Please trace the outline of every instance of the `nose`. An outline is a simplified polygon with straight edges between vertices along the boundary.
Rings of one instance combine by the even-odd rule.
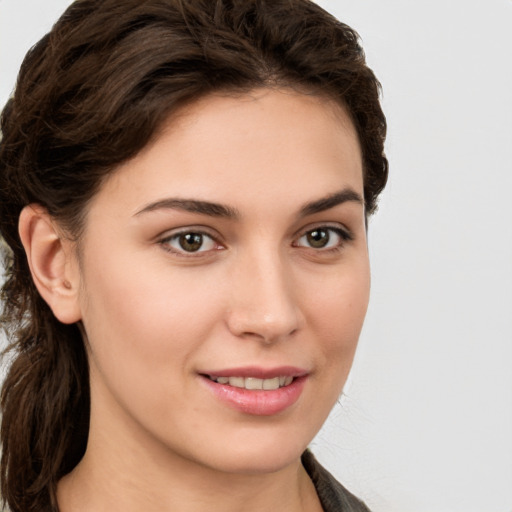
[[[303,323],[303,318],[299,303],[291,269],[287,267],[277,252],[260,251],[258,255],[253,254],[245,258],[241,258],[233,270],[231,277],[231,298],[230,305],[227,315],[227,322],[230,332],[239,337],[257,339],[268,344],[290,337],[300,329]]]

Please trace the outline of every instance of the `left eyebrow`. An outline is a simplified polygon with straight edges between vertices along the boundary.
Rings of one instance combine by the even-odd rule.
[[[349,188],[344,189],[314,201],[305,204],[300,210],[300,216],[303,217],[325,211],[346,202],[355,202],[364,205],[364,201],[360,194]]]

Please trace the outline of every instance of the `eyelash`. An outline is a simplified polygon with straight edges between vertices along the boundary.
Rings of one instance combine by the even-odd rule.
[[[306,230],[298,239],[298,241],[315,232],[321,232],[323,231],[329,233],[328,244],[331,240],[331,233],[334,233],[339,239],[333,247],[324,247],[316,248],[309,246],[302,246],[295,242],[292,246],[299,247],[304,247],[313,249],[315,252],[330,253],[340,251],[344,246],[346,242],[353,240],[352,234],[346,230],[336,226],[320,225]]]
[[[164,250],[180,257],[191,258],[205,256],[205,253],[211,253],[211,251],[222,250],[224,247],[217,241],[215,237],[200,229],[186,229],[165,237],[158,242]],[[352,234],[348,231],[336,226],[324,225],[320,225],[315,227],[308,229],[301,234],[292,245],[294,247],[301,247],[312,250],[318,253],[334,253],[339,251],[344,247],[345,243],[353,240]],[[317,248],[306,245],[299,245],[300,240],[315,232],[319,232],[323,231],[329,233],[328,244],[331,240],[333,232],[339,239],[334,246],[325,248],[321,247]],[[193,251],[188,252],[184,249],[170,246],[171,242],[175,242],[179,244],[180,238],[187,235],[194,235],[202,237],[200,250],[203,248],[205,238],[209,239],[214,246],[210,249]]]
[[[198,257],[215,250],[221,250],[223,247],[213,236],[199,229],[187,229],[178,232],[166,237],[159,241],[159,243],[166,251],[178,256],[188,258]],[[177,242],[179,245],[180,238],[187,235],[194,235],[202,237],[201,248],[204,244],[204,240],[205,238],[209,239],[214,246],[210,249],[206,250],[192,251],[188,252],[182,248],[173,248],[171,245],[172,242]]]

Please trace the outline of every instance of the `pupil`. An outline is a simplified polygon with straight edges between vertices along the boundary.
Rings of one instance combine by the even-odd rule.
[[[324,230],[318,229],[319,230],[314,230],[308,233],[307,238],[308,238],[308,242],[312,247],[317,248],[321,248],[326,246],[329,241],[329,236],[328,232]]]
[[[179,239],[179,243],[182,249],[186,251],[191,252],[196,251],[200,249],[202,245],[203,239],[202,235],[197,233],[186,233],[188,234],[181,235]]]

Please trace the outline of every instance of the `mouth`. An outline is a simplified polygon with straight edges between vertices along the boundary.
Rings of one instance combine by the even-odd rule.
[[[266,369],[255,367],[236,368],[200,373],[203,382],[208,390],[223,404],[244,414],[263,416],[269,416],[281,413],[292,407],[299,399],[309,377],[309,372],[299,368],[291,367],[282,367],[271,369]]]
[[[284,375],[271,378],[265,378],[233,376],[228,377],[224,376],[204,375],[210,380],[219,384],[226,385],[238,388],[242,388],[248,390],[265,390],[270,391],[289,386],[293,382],[294,378],[293,376],[286,376]]]

